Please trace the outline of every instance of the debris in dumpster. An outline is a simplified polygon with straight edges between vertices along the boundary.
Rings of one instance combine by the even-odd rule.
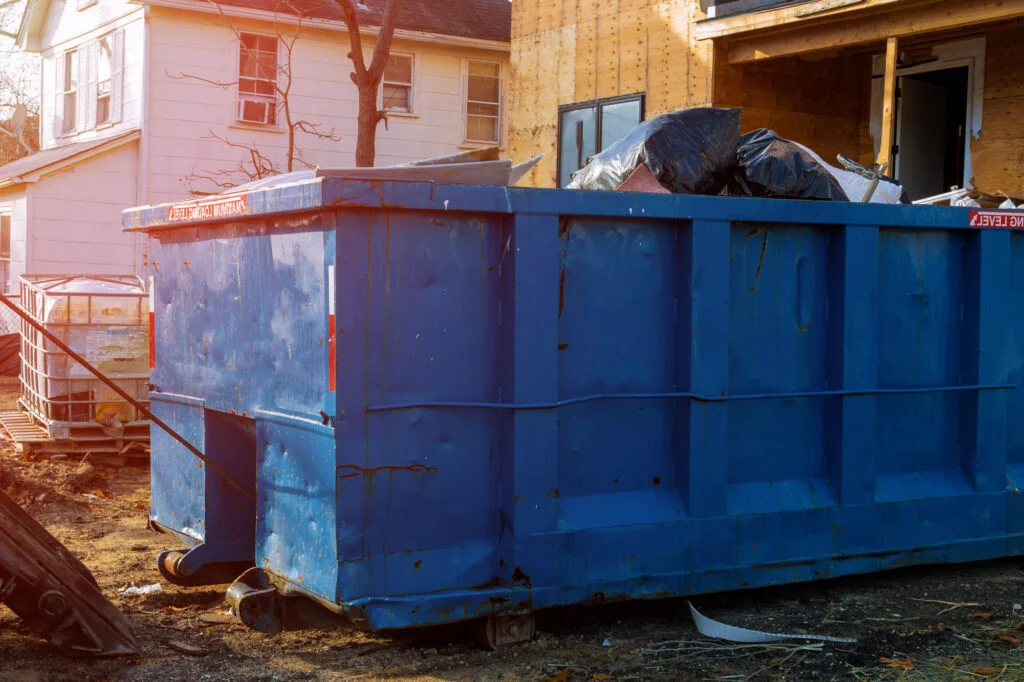
[[[782,641],[791,639],[840,643],[856,643],[856,639],[814,635],[770,633],[737,627],[724,624],[706,617],[699,613],[692,603],[687,603],[699,633],[707,637],[742,643],[760,643]]]
[[[850,201],[837,179],[803,147],[781,137],[772,130],[761,128],[741,136],[736,156],[738,163],[734,178],[729,184],[729,194],[735,196],[772,197],[840,201]]]
[[[74,652],[97,656],[133,655],[138,649],[138,643],[128,620],[102,595],[92,574],[72,553],[5,495],[0,494],[0,591],[0,598],[33,631],[46,638],[54,645]]]
[[[941,205],[979,207],[983,209],[1019,209],[1024,208],[1024,198],[1006,194],[1002,192],[988,193],[969,186],[965,188],[955,188],[947,192],[919,199],[911,202],[915,205]]]
[[[981,204],[976,200],[969,196],[963,196],[951,201],[950,205],[954,207],[958,207],[981,208]]]
[[[864,203],[909,204],[909,198],[900,184],[885,176],[887,164],[873,164],[871,169],[840,153],[837,158],[845,169],[835,168],[825,163],[810,149],[799,144],[837,179],[851,201],[857,201]]]
[[[692,108],[669,113],[640,123],[623,137],[589,160],[568,185],[569,189],[603,190],[612,191],[624,183],[639,165],[645,165],[662,185],[672,193],[718,195],[733,175],[736,162],[736,149],[739,138],[740,109]]]
[[[670,193],[657,179],[646,165],[642,164],[637,166],[629,176],[616,189],[616,191],[623,192],[633,192],[666,194]]]

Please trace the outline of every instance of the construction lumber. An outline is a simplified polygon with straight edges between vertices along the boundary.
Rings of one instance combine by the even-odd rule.
[[[810,24],[789,30],[730,42],[727,59],[731,63],[743,63],[880,42],[890,37],[903,38],[934,32],[964,28],[981,24],[1003,21],[1024,17],[1024,2],[1008,2],[1004,0],[976,0],[972,2],[946,1],[917,7],[904,11],[850,18],[846,21],[820,25]]]

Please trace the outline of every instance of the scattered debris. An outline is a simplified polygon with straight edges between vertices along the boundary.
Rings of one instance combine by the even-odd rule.
[[[843,643],[856,643],[857,639],[815,635],[770,633],[732,626],[715,621],[700,614],[690,602],[689,608],[699,633],[707,637],[741,643],[759,643],[776,642],[794,639],[808,641],[813,641]]]
[[[144,586],[131,586],[119,589],[117,593],[125,595],[146,595],[156,593],[162,591],[162,586],[159,582]]]
[[[939,611],[937,615],[941,615],[950,611],[961,608],[983,606],[979,603],[967,602],[953,602],[941,600],[911,598],[915,601],[918,601],[924,603],[935,604],[947,606],[947,608]]]
[[[211,651],[207,649],[176,640],[172,640],[168,639],[163,642],[167,647],[171,649],[187,655],[201,657],[209,655]]]

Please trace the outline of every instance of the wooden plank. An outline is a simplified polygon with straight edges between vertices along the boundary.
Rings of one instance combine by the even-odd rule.
[[[700,21],[694,25],[694,34],[699,41],[759,31],[766,31],[814,22],[819,24],[829,21],[848,21],[855,13],[857,17],[872,13],[890,11],[899,3],[899,8],[941,0],[822,0],[815,3],[784,7],[773,10]]]
[[[917,7],[910,11],[889,13],[857,18],[821,26],[812,24],[796,29],[730,42],[727,61],[735,64],[880,42],[890,37],[905,38],[925,33],[964,28],[985,23],[1009,20],[1024,16],[1024,2],[1007,2],[1003,0],[976,0],[972,2],[945,0],[944,2]]]
[[[884,83],[881,142],[879,156],[877,161],[879,165],[888,164],[887,175],[892,177],[891,159],[895,128],[894,114],[895,110],[897,52],[898,40],[895,36],[887,39]]]

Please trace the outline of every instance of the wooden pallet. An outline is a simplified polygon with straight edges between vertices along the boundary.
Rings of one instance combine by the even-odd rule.
[[[72,427],[72,438],[56,440],[50,437],[45,430],[26,412],[0,412],[0,423],[13,439],[19,452],[26,454],[37,454],[41,456],[58,454],[75,455],[89,455],[91,460],[112,465],[132,463],[145,463],[149,461],[149,427],[134,426],[115,436],[111,434],[109,429],[100,425]]]

